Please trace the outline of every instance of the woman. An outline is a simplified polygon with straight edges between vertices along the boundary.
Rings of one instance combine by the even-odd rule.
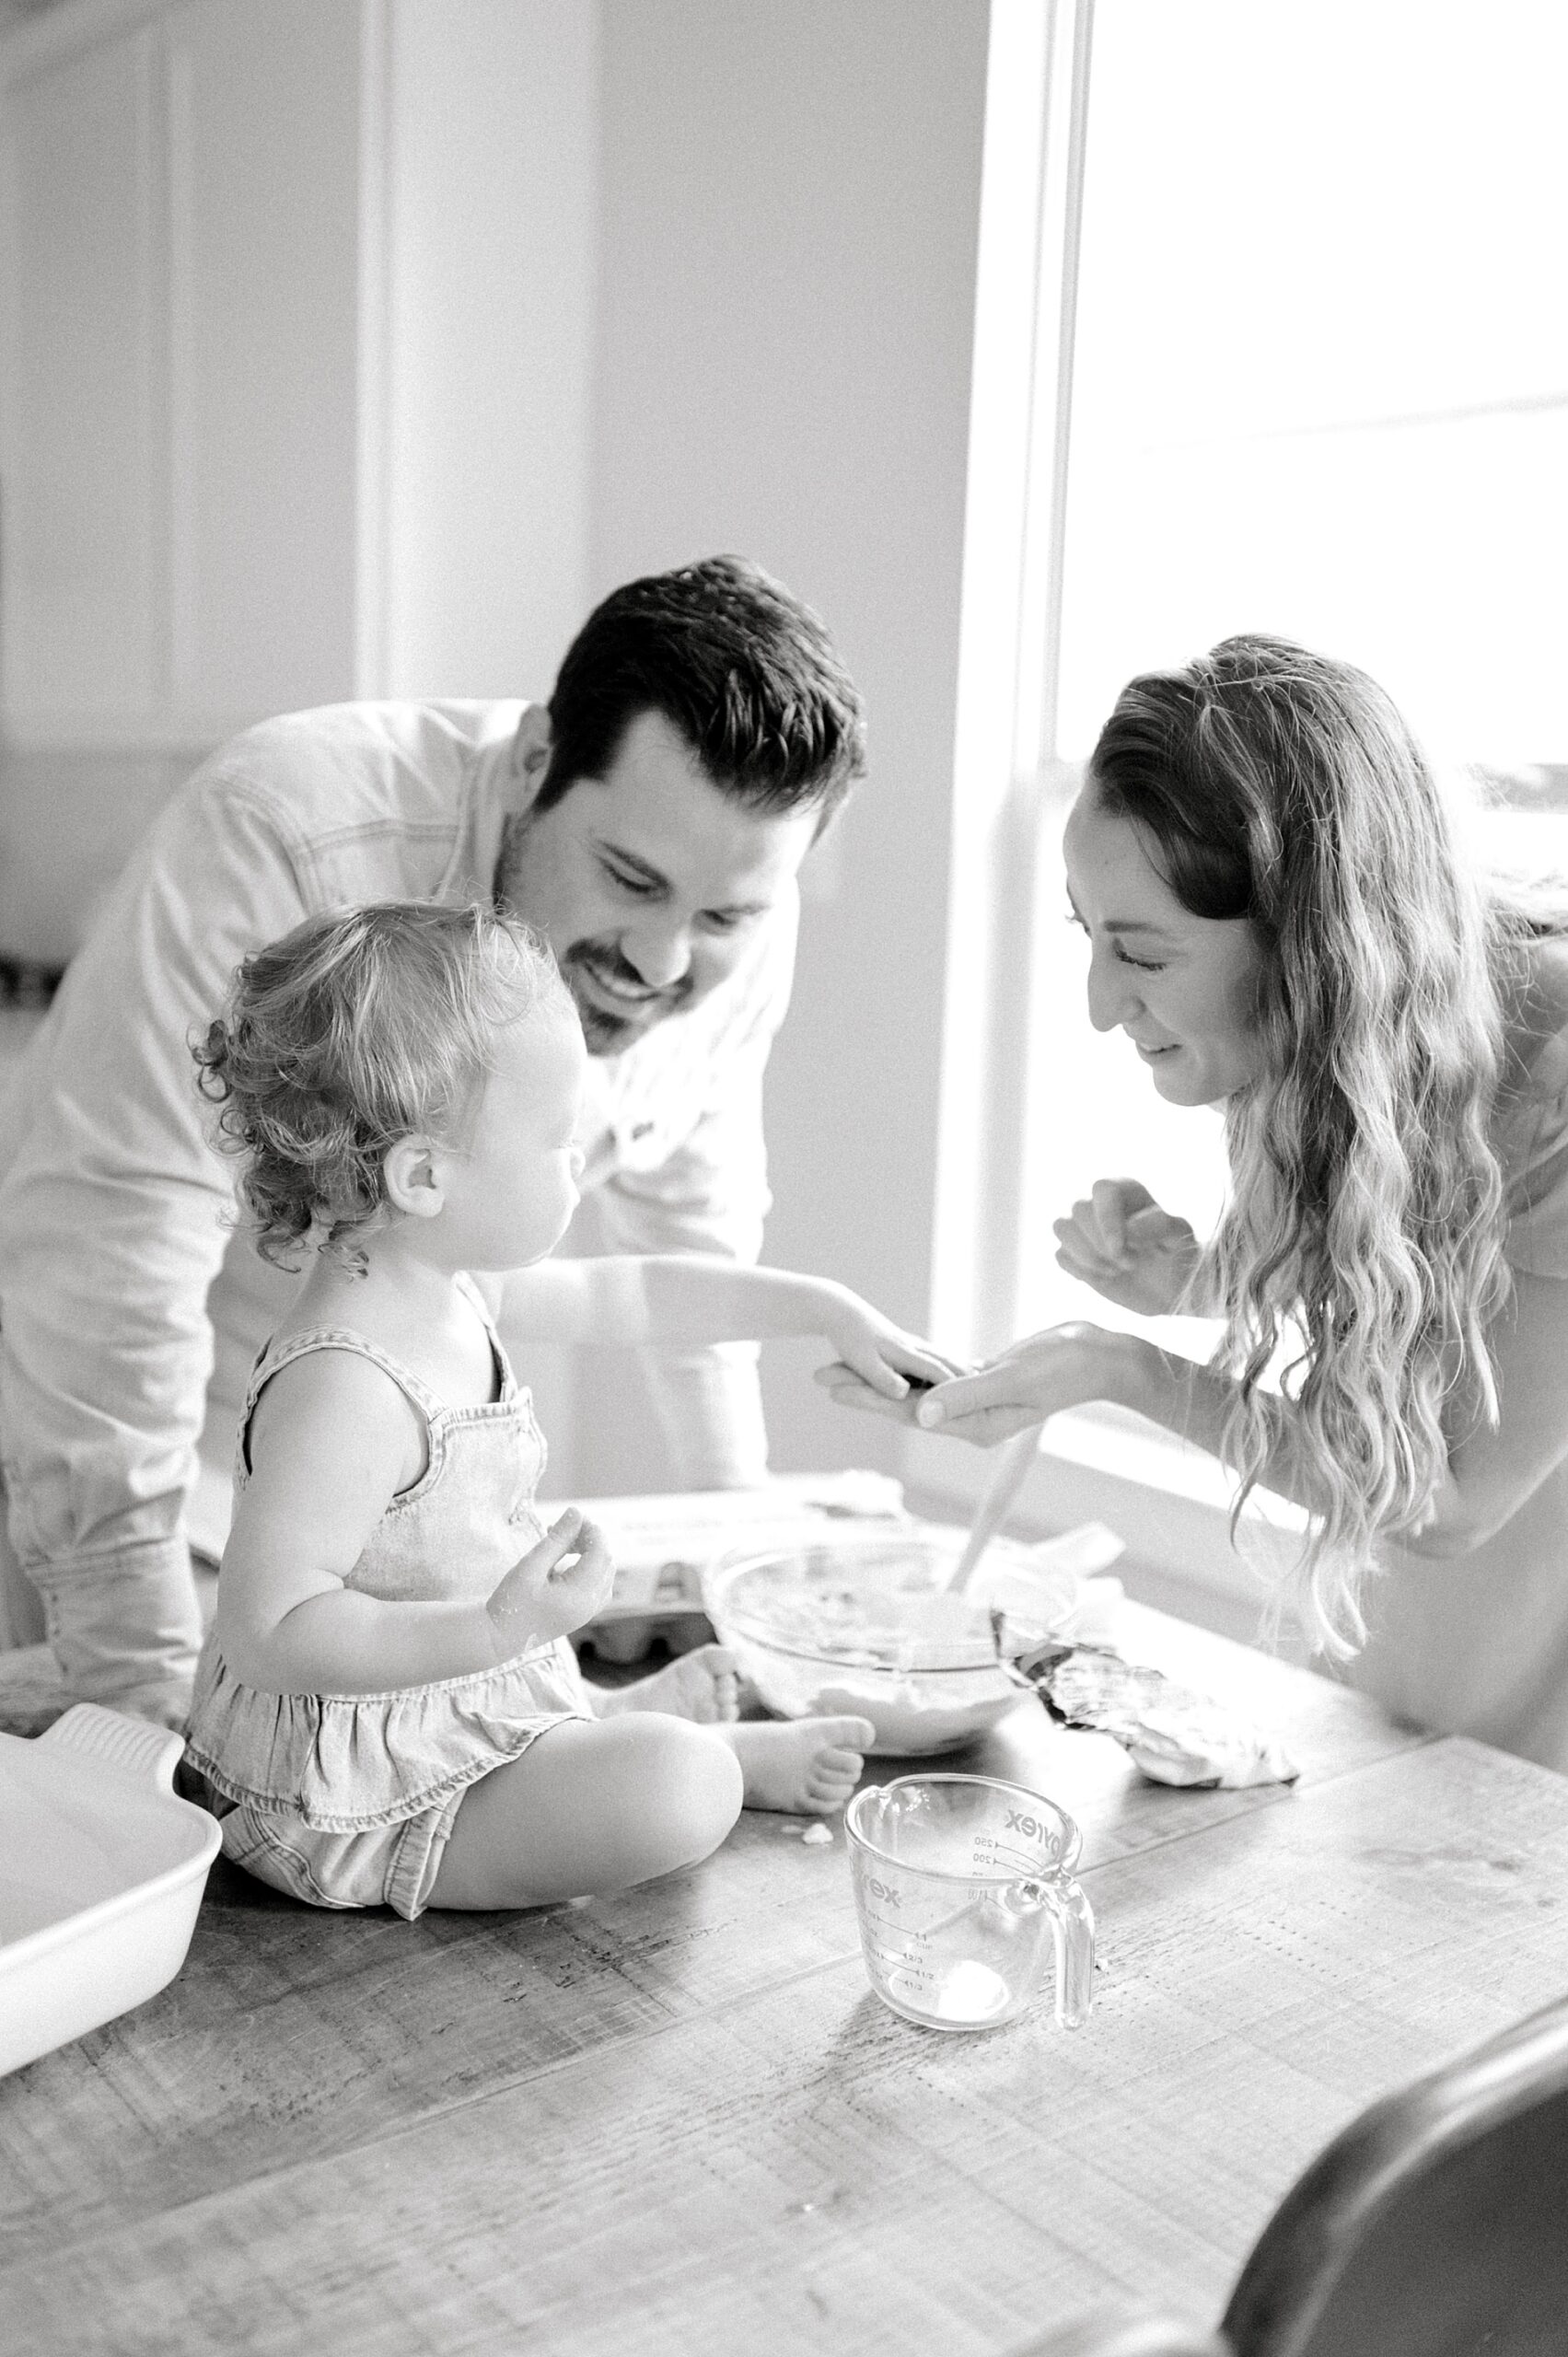
[[[1206,1248],[1135,1181],[1104,1181],[1056,1227],[1061,1265],[1114,1301],[1149,1314],[1187,1307],[1224,1318],[1222,1342],[1205,1367],[1136,1335],[1074,1322],[1022,1340],[978,1372],[940,1385],[910,1411],[923,1424],[988,1444],[1087,1399],[1124,1404],[1216,1454],[1239,1475],[1238,1504],[1260,1483],[1310,1510],[1297,1601],[1312,1636],[1396,1710],[1429,1724],[1467,1730],[1568,1771],[1568,895],[1552,910],[1470,870],[1429,770],[1390,702],[1364,674],[1282,641],[1230,639],[1182,671],[1133,679],[1104,728],[1065,834],[1072,911],[1090,939],[1089,1011],[1096,1028],[1125,1030],[1168,1102],[1225,1108],[1229,1202]],[[864,1397],[840,1368],[828,1377],[837,1397]]]

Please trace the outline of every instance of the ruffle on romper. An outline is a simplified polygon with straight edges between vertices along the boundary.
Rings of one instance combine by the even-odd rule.
[[[570,1646],[560,1640],[491,1669],[410,1689],[354,1696],[280,1694],[250,1687],[232,1675],[215,1648],[208,1647],[198,1678],[185,1758],[216,1794],[253,1809],[291,1817],[324,1832],[359,1832],[391,1826],[436,1807],[522,1751],[550,1725],[592,1716]]]

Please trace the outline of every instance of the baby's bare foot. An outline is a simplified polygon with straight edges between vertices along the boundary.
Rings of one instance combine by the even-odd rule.
[[[719,1730],[735,1750],[743,1770],[746,1807],[820,1816],[832,1815],[849,1800],[862,1773],[864,1751],[875,1738],[875,1728],[860,1717],[816,1718],[795,1721],[747,1721]]]
[[[599,1716],[628,1711],[656,1711],[706,1724],[735,1720],[738,1707],[738,1666],[734,1654],[718,1644],[707,1644],[679,1656],[651,1676],[623,1689],[600,1689],[602,1699],[596,1698]]]

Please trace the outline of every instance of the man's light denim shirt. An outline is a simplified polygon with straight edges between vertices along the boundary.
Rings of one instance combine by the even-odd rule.
[[[221,1004],[239,958],[322,908],[377,899],[490,900],[512,784],[513,743],[523,703],[345,704],[266,722],[226,744],[172,797],[108,899],[16,1078],[0,1128],[0,1433],[15,1551],[43,1599],[50,1638],[71,1693],[175,1718],[201,1635],[182,1520],[199,1444],[226,1472],[245,1376],[291,1290],[233,1227],[235,1167],[215,1151],[189,1046]],[[608,1248],[637,1252],[701,1250],[755,1260],[768,1205],[761,1120],[763,1067],[789,993],[798,911],[793,891],[712,996],[590,1070],[583,1187],[596,1191]],[[761,1479],[766,1459],[753,1348],[664,1354],[662,1393],[673,1487],[705,1488]]]

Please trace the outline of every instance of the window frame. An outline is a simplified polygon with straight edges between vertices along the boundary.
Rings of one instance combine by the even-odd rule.
[[[1078,770],[1061,757],[1057,731],[1074,337],[1095,0],[992,0],[963,561],[946,1008],[941,1059],[930,1328],[946,1346],[967,1358],[990,1353],[1016,1334],[1032,1038],[1039,1038],[1037,928],[1041,842],[1076,788]],[[1294,1555],[1302,1517],[1288,1503],[1257,1492],[1249,1504],[1246,1556],[1230,1540],[1231,1477],[1211,1456],[1115,1408],[1092,1406],[1052,1418],[1014,1513],[1017,1526],[1047,1534],[1102,1518],[1126,1541],[1125,1567],[1142,1593],[1241,1637],[1254,1633],[1267,1597],[1262,1570]],[[914,1504],[946,1515],[971,1513],[992,1475],[991,1457],[914,1430],[904,1432],[900,1470]]]
[[[1042,868],[1079,777],[1058,736],[1077,304],[1095,0],[993,0],[981,194],[958,678],[947,1004],[940,1093],[932,1329],[944,1344],[967,1356],[988,1355],[1023,1329],[1028,1144],[1050,1079],[1038,1051],[1059,1001],[1058,959],[1043,947]],[[1019,1516],[1047,1530],[1101,1515],[1127,1540],[1132,1560],[1191,1588],[1199,1618],[1261,1607],[1263,1588],[1230,1542],[1231,1477],[1216,1460],[1122,1411],[1095,1405],[1051,1420]],[[905,1480],[949,1510],[971,1507],[990,1477],[988,1458],[917,1433],[906,1434]],[[1548,766],[1487,780],[1502,810],[1568,815],[1568,769]],[[1304,1517],[1286,1503],[1257,1492],[1248,1505],[1249,1543],[1271,1560],[1296,1551]],[[1202,1356],[1202,1339],[1169,1337]]]

